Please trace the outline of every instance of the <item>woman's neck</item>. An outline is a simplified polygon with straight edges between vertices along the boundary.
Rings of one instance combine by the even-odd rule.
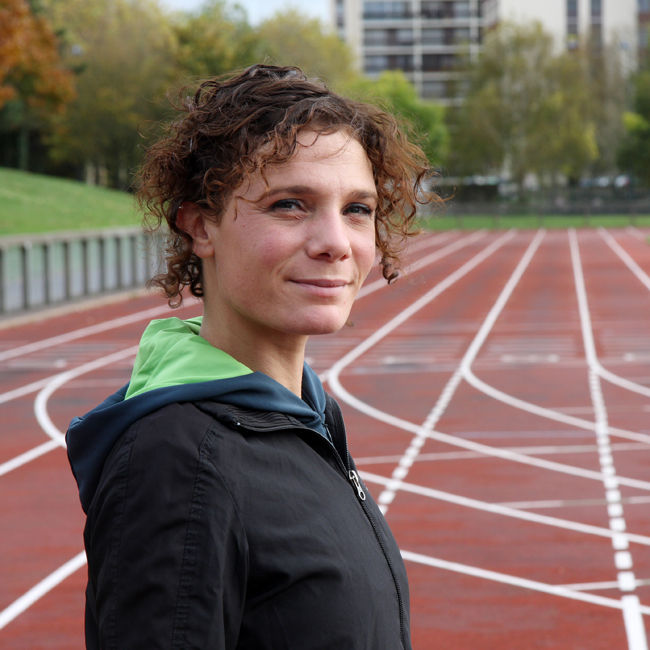
[[[211,317],[206,309],[199,334],[212,345],[222,350],[252,370],[264,373],[298,396],[302,396],[302,377],[306,343],[308,337],[304,335],[296,336],[279,335],[270,338],[267,331],[263,334],[228,326],[219,322],[218,318]]]

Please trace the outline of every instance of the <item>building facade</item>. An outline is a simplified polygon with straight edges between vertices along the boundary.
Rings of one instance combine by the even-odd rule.
[[[416,88],[420,97],[431,98],[449,104],[457,94],[457,86],[463,76],[458,70],[459,56],[477,55],[481,36],[481,0],[406,0],[396,1],[332,0],[332,14],[340,36],[347,42],[354,52],[360,68],[369,76],[374,76],[385,70],[402,70]]]
[[[462,58],[477,56],[485,33],[500,22],[508,20],[517,22],[540,21],[546,31],[555,36],[558,48],[575,48],[580,39],[588,35],[597,45],[618,48],[629,68],[635,66],[640,48],[647,47],[647,29],[650,18],[650,0],[345,0],[330,0],[332,17],[340,36],[353,50],[360,69],[371,78],[386,70],[402,70],[416,88],[420,96],[448,105],[457,103],[462,95]]]

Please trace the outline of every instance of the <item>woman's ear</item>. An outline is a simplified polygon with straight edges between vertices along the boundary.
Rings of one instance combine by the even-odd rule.
[[[206,227],[206,217],[204,211],[194,203],[190,202],[183,202],[179,208],[177,213],[176,222],[177,227],[182,231],[188,234],[192,239],[192,248],[194,253],[201,259],[209,257],[214,254],[214,247],[207,228]]]

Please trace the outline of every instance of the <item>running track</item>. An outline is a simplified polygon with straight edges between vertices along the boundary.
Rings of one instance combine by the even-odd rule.
[[[390,288],[372,275],[356,303],[349,326],[336,335],[311,340],[309,358],[344,408],[352,451],[368,486],[382,506],[400,544],[410,574],[414,647],[420,650],[532,649],[647,650],[650,612],[650,251],[644,231],[626,230],[459,232],[423,235],[409,249],[409,272]],[[0,410],[3,425],[0,434],[0,647],[8,649],[82,648],[85,569],[81,539],[83,520],[61,437],[71,417],[88,409],[127,380],[136,342],[147,320],[167,313],[159,298],[142,296],[5,326],[0,329]],[[178,314],[185,317],[198,313],[197,304],[189,304]]]

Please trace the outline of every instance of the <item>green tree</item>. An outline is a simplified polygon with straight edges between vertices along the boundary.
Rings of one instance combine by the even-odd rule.
[[[542,183],[554,183],[561,177],[578,178],[597,157],[596,124],[592,114],[590,86],[583,60],[569,52],[557,53],[551,36],[537,23],[526,25],[504,23],[486,36],[481,54],[470,68],[468,93],[452,122],[452,168],[455,173],[507,173],[520,188],[528,174],[535,174]]]
[[[130,181],[130,172],[139,160],[141,154],[142,134],[150,123],[156,122],[164,112],[162,99],[175,74],[176,40],[168,17],[153,0],[49,0],[47,6],[53,22],[62,31],[67,46],[66,57],[69,66],[77,71],[78,98],[59,122],[57,131],[50,141],[53,154],[57,160],[84,166],[88,180],[105,183],[114,187],[127,188]]]
[[[636,75],[633,82],[634,93],[633,102],[633,110],[625,113],[623,122],[625,130],[625,135],[619,151],[619,163],[622,168],[632,173],[646,186],[650,186],[650,66],[646,65]]]
[[[338,87],[353,79],[356,75],[351,52],[335,33],[327,31],[319,20],[307,17],[294,9],[278,13],[260,24],[256,31],[258,42],[256,54],[259,61],[277,65],[297,65],[309,75],[319,77],[333,87]]]
[[[177,41],[176,61],[178,68],[178,73],[181,78],[205,78],[228,72],[254,63],[258,54],[258,39],[255,32],[248,22],[245,13],[241,7],[228,5],[222,0],[209,0],[196,12],[176,15],[172,25]]]
[[[361,100],[371,102],[398,116],[405,121],[432,164],[439,167],[443,165],[447,155],[448,145],[448,132],[445,123],[444,107],[419,99],[413,85],[409,82],[401,71],[383,71],[377,79],[361,78],[347,83],[342,89],[344,93]]]

